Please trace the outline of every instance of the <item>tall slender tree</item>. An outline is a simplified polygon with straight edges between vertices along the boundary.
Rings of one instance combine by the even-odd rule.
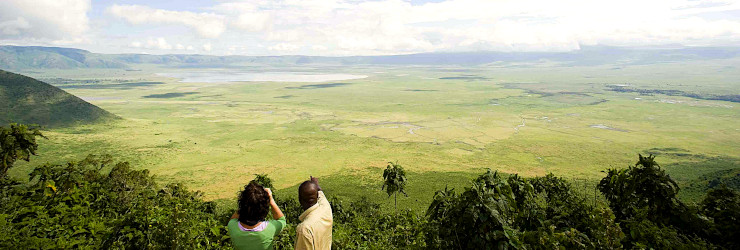
[[[397,193],[399,192],[407,196],[408,196],[405,191],[406,180],[405,172],[402,166],[397,163],[389,162],[388,163],[387,167],[384,171],[383,175],[384,183],[381,190],[385,189],[389,197],[394,194],[394,206],[397,212]]]

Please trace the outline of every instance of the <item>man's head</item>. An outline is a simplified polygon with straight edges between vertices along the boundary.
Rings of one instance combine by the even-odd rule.
[[[298,190],[299,196],[299,201],[301,206],[305,211],[317,203],[318,199],[318,195],[319,187],[316,183],[309,180],[304,182],[300,185]]]

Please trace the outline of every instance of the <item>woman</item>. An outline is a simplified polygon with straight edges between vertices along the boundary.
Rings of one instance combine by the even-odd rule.
[[[239,209],[232,216],[228,224],[228,230],[234,246],[237,249],[272,249],[273,238],[286,226],[286,220],[284,215],[275,202],[270,189],[265,188],[253,181],[246,185],[239,197],[238,203]],[[273,220],[265,221],[265,219],[268,214],[268,209],[271,209]]]

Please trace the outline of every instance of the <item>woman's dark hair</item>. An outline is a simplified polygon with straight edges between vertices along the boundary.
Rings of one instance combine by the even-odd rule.
[[[244,187],[244,189],[239,196],[238,202],[239,212],[239,221],[249,226],[253,226],[266,218],[269,208],[269,196],[262,186],[253,181]]]

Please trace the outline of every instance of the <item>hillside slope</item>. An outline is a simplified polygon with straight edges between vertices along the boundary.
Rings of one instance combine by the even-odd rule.
[[[36,124],[47,127],[60,127],[80,123],[88,123],[110,119],[118,119],[116,116],[104,110],[58,88],[43,82],[22,75],[0,70],[0,124],[6,125],[11,122],[17,123]]]

